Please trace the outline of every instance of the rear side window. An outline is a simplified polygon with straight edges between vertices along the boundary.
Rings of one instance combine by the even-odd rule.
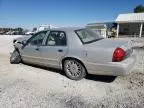
[[[75,30],[75,32],[78,36],[82,42],[83,43],[85,44],[93,42],[98,40],[103,39],[103,37],[99,35],[90,29],[86,28],[78,30]]]
[[[61,31],[51,31],[49,34],[48,39],[47,37],[46,45],[51,46],[66,46],[67,44],[66,36],[65,32]]]

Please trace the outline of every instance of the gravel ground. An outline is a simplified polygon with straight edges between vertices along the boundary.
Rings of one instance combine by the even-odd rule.
[[[0,53],[0,108],[81,108],[94,108],[92,107],[101,108],[143,108],[144,104],[144,48],[136,48],[135,52],[137,56],[137,62],[133,72],[129,75],[124,77],[125,76],[114,77],[106,76],[88,75],[88,77],[79,81],[73,81],[66,78],[62,71],[46,68],[42,68],[28,65],[24,64],[13,65],[9,63],[9,55],[4,53]]]

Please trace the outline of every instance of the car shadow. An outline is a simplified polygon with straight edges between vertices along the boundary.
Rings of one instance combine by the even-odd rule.
[[[100,75],[96,75],[88,74],[86,77],[86,79],[96,81],[102,82],[109,83],[113,82],[116,78],[116,76],[112,76]]]
[[[25,65],[26,65],[37,68],[49,71],[56,73],[58,73],[64,76],[65,74],[62,70],[54,68],[51,68],[49,67],[36,65],[27,63],[21,63]]]
[[[87,74],[86,78],[85,79],[89,80],[102,82],[109,83],[113,82],[116,78],[116,76],[111,76],[101,75],[97,75]],[[52,72],[57,73],[61,75],[66,77],[65,72],[64,71],[59,69],[51,68],[48,67],[35,65],[26,63],[22,63],[22,64],[34,67],[41,69],[47,70]]]

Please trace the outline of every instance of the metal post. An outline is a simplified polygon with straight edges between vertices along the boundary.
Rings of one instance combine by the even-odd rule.
[[[116,37],[118,38],[119,34],[119,24],[117,24],[117,33]]]
[[[139,35],[139,37],[142,37],[142,35],[143,23],[141,23]]]

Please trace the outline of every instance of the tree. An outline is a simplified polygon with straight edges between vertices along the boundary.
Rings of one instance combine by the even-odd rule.
[[[15,29],[18,31],[23,32],[23,28],[19,28],[21,27]]]
[[[144,6],[143,5],[139,5],[134,8],[134,13],[143,13],[144,11]]]
[[[14,29],[15,33],[15,34],[19,35],[23,34],[24,29],[20,27]]]

